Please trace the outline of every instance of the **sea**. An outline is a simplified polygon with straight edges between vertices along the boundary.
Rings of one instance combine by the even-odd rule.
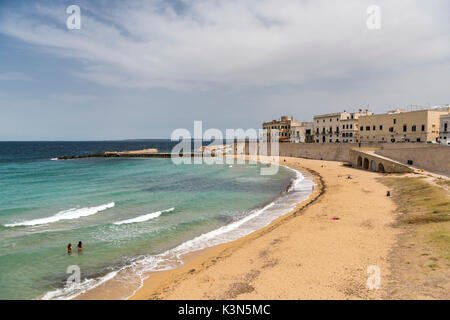
[[[96,290],[95,298],[125,299],[133,295],[153,273],[178,267],[184,263],[183,257],[215,245],[235,240],[263,227],[294,208],[296,204],[308,198],[314,186],[313,177],[281,165],[275,175],[261,175],[261,168],[270,164],[264,163],[175,164],[170,158],[93,158],[58,160],[61,156],[84,155],[104,152],[156,148],[162,152],[170,152],[177,142],[161,140],[144,140],[71,142],[0,142],[0,299],[75,299]],[[101,290],[102,287],[120,287],[121,290]],[[69,242],[73,248],[72,254],[66,253]],[[80,240],[83,245],[82,251],[76,249]]]

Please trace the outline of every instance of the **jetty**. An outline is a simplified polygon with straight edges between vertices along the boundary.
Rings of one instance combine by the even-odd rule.
[[[107,151],[102,153],[82,155],[61,156],[56,158],[59,160],[81,159],[86,158],[103,158],[132,157],[155,158],[161,158],[184,157],[206,157],[223,156],[226,152],[218,152],[219,150],[204,149],[195,152],[181,153],[162,153],[155,149],[142,149],[144,150],[122,151]]]

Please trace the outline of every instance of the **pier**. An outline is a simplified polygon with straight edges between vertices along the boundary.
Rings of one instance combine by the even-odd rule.
[[[136,157],[147,158],[170,158],[178,156],[181,157],[208,157],[212,155],[200,153],[181,153],[177,155],[176,153],[134,153],[112,152],[104,152],[106,153],[93,154],[83,155],[65,156],[57,157],[58,160],[82,159],[85,158],[121,158],[119,157],[126,158]]]

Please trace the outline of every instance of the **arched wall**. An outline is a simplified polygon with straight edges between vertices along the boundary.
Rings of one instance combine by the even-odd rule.
[[[368,158],[364,158],[363,164],[363,168],[365,169],[369,169],[369,162]]]

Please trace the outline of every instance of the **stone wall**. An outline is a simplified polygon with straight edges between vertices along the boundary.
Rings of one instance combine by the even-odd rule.
[[[375,153],[395,160],[402,163],[406,164],[408,160],[413,160],[413,166],[419,168],[444,174],[450,176],[450,146],[445,146],[430,144],[386,144],[383,148],[375,151]]]
[[[351,148],[357,148],[359,144],[355,143],[283,143],[279,143],[279,156],[295,157],[311,159],[319,159],[331,161],[340,161],[344,162],[349,161],[349,152]],[[248,155],[249,149],[248,143],[245,143],[244,153]],[[377,144],[367,144],[372,148],[377,146]],[[268,155],[270,155],[270,143],[268,143]],[[244,151],[236,151],[238,154]],[[362,145],[363,148],[365,145]]]
[[[436,144],[414,143],[362,143],[361,150],[367,149],[376,150],[375,153],[392,159],[406,165],[407,160],[412,160],[415,167],[421,168],[450,176],[450,147]],[[349,153],[350,149],[359,147],[358,143],[279,143],[279,152],[280,156],[284,156],[335,161],[350,162]],[[246,143],[244,149],[236,153],[241,154],[243,153],[248,154],[249,144]],[[270,155],[270,143],[268,143],[268,155]]]
[[[365,151],[356,149],[352,149],[349,153],[350,161],[351,165],[355,168],[363,169],[383,173],[409,173],[414,171],[411,168],[396,161],[390,160],[373,153],[373,151]]]
[[[289,143],[283,143],[279,145],[280,152],[280,156],[298,157],[302,158],[327,160],[334,161],[349,161],[349,149],[357,147],[357,144],[349,143],[333,143],[321,144],[311,143],[307,144]]]

